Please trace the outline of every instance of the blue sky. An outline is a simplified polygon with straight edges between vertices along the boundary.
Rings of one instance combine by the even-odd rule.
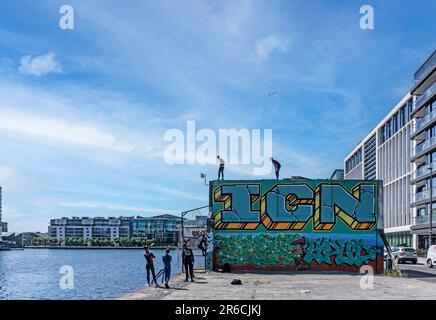
[[[207,204],[207,190],[199,176],[202,171],[215,178],[217,166],[167,165],[163,159],[165,131],[172,128],[186,129],[186,120],[195,120],[198,128],[273,129],[273,155],[282,162],[282,176],[296,175],[325,178],[336,168],[341,168],[346,155],[411,88],[413,73],[435,48],[436,21],[433,14],[436,10],[435,1],[259,1],[68,1],[75,11],[75,30],[59,29],[59,9],[65,1],[0,1],[0,183],[3,187],[3,219],[9,222],[11,231],[46,231],[49,218],[63,216],[100,216],[178,214],[181,210]],[[364,4],[373,5],[375,13],[375,30],[359,29],[359,8]],[[251,171],[241,165],[227,168],[226,179],[252,179]],[[280,94],[268,96],[274,90]]]

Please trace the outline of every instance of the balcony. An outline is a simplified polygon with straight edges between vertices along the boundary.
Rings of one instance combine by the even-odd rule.
[[[414,148],[412,153],[412,157],[415,157],[419,155],[430,148],[436,145],[436,136],[433,136],[425,141],[425,142],[419,145]]]
[[[433,169],[433,175],[436,175],[436,161],[435,161],[430,164],[428,164],[416,170],[412,173],[412,181],[418,179],[422,177],[430,174],[430,170],[429,169],[431,165]]]
[[[424,128],[435,119],[436,119],[436,110],[435,110],[430,113],[416,122],[415,126],[413,128],[412,135],[416,134]]]
[[[430,190],[425,190],[420,192],[419,192],[415,194],[415,198],[414,202],[418,202],[424,200],[430,199]],[[435,197],[436,195],[436,188],[433,188],[433,192],[432,196]]]
[[[425,92],[416,99],[413,106],[413,110],[417,110],[418,109],[430,98],[436,93],[436,82],[434,82]]]
[[[421,216],[417,216],[415,219],[415,224],[420,224],[429,223],[430,217],[430,215],[425,215]],[[436,214],[434,213],[433,212],[432,221],[432,222],[436,222]]]
[[[436,66],[436,49],[432,54],[416,72],[415,71],[414,78],[415,84],[417,84],[425,78]]]

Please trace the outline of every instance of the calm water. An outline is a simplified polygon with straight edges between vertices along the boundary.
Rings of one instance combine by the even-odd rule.
[[[104,250],[36,249],[27,249],[20,251],[0,251],[0,300],[9,299],[109,299],[142,287],[146,284],[145,260],[143,254],[143,250]],[[68,265],[74,268],[74,289],[62,290],[58,284],[62,276],[59,272],[62,265]],[[173,260],[172,277],[181,270],[181,252],[172,251]],[[156,273],[163,267],[162,260],[163,250],[152,250],[156,257],[155,262]]]

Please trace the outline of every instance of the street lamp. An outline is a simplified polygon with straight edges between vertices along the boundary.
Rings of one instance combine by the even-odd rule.
[[[432,244],[432,200],[433,196],[432,191],[433,186],[432,185],[432,177],[433,175],[432,170],[432,165],[429,166],[430,174],[430,207],[429,226],[429,242],[428,247],[429,249]]]
[[[204,183],[206,187],[207,185],[207,177],[205,173],[201,173],[200,176],[200,177],[204,179]]]

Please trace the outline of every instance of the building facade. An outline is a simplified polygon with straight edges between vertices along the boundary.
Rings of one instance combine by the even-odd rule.
[[[436,168],[436,50],[433,53],[414,74],[414,86],[410,92],[415,98],[412,112],[412,116],[415,124],[413,128],[411,137],[413,145],[411,160],[414,170],[412,177],[412,199],[411,206],[415,214],[415,222],[411,232],[417,236],[418,248],[427,248],[429,244],[430,220],[432,220],[432,244],[436,242],[435,232],[436,212],[435,208],[436,186],[434,175]]]
[[[344,178],[344,170],[342,169],[337,169],[331,174],[330,179],[333,180],[343,180]]]
[[[93,218],[85,217],[80,218],[78,217],[68,218],[64,217],[59,219],[51,219],[48,231],[50,237],[58,238],[58,241],[62,241],[67,238],[88,240],[93,238],[102,239],[108,239],[112,240],[122,238],[130,238],[130,223],[133,218],[119,217],[120,218],[111,217],[107,218],[103,217],[97,217]]]
[[[51,219],[48,230],[49,236],[55,238],[60,242],[68,238],[89,240],[95,238],[99,239],[112,240],[123,238],[131,239],[136,238],[149,240],[155,239],[157,245],[176,245],[178,241],[181,227],[181,218],[173,215],[161,215],[152,217],[108,217],[97,217],[93,218],[87,217],[77,217],[69,218]]]
[[[179,238],[181,227],[181,218],[173,215],[166,214],[152,217],[139,217],[132,219],[131,224],[131,234],[133,238],[150,239],[155,239],[157,245],[163,244],[170,245],[177,245]]]
[[[410,205],[411,196],[410,195],[412,168],[410,161],[411,149],[411,142],[410,137],[413,124],[411,114],[413,106],[413,97],[408,93],[388,114],[355,148],[344,160],[345,179],[363,179],[367,180],[376,179],[383,181],[383,208],[384,228],[386,236],[391,245],[397,245],[416,246],[416,240],[411,233],[411,227],[413,223],[413,217]]]
[[[435,101],[436,91],[436,52],[434,52],[415,73],[414,78],[415,84],[412,89],[366,137],[360,142],[344,161],[345,179],[379,179],[383,181],[383,206],[385,234],[391,245],[399,245],[412,246],[419,249],[424,249],[428,247],[430,211],[436,216],[434,203],[436,195],[434,187],[436,181],[433,177],[433,190],[430,192],[430,179],[436,166],[436,105]],[[432,193],[433,201],[429,200]]]

